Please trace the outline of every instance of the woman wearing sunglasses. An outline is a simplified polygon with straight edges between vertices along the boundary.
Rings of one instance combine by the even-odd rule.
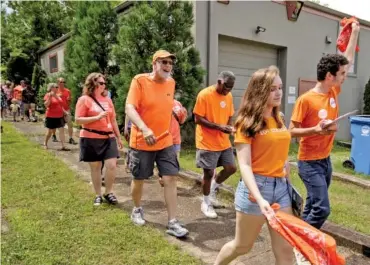
[[[65,111],[63,107],[63,100],[57,94],[57,90],[58,86],[54,83],[49,83],[48,86],[46,95],[44,97],[44,104],[46,108],[45,119],[45,126],[48,130],[45,137],[44,144],[45,149],[49,148],[48,147],[48,142],[52,135],[55,134],[56,129],[58,129],[62,147],[60,150],[63,151],[70,151],[70,149],[66,148],[65,145],[64,124],[65,126],[64,115]]]
[[[76,106],[76,111],[75,115],[77,124],[82,125],[82,129],[80,132],[80,161],[88,162],[91,170],[91,176],[96,196],[94,201],[94,205],[101,205],[104,197],[107,202],[111,204],[117,204],[117,199],[113,192],[113,186],[116,175],[116,163],[119,156],[117,145],[121,148],[123,147],[116,119],[115,109],[111,99],[103,95],[106,85],[105,80],[103,75],[99,73],[91,73],[86,79],[83,90],[83,95],[79,99]],[[101,175],[102,161],[104,161],[105,171],[105,193],[103,197],[101,191]]]

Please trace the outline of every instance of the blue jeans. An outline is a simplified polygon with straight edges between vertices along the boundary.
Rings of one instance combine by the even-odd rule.
[[[299,175],[303,182],[307,190],[307,194],[306,203],[303,213],[302,218],[308,223],[318,229],[320,229],[330,214],[330,205],[329,198],[328,189],[330,185],[332,174],[332,167],[330,157],[326,157],[328,158],[318,160],[304,161],[298,161],[298,165]]]

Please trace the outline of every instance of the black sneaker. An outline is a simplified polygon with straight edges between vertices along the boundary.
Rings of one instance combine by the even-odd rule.
[[[73,140],[75,139],[71,138],[69,140],[69,144],[76,145],[78,144]]]
[[[56,135],[52,135],[52,141],[54,142],[58,142],[57,137],[56,139]]]
[[[108,193],[110,194],[105,194],[104,197],[106,201],[110,204],[113,204],[114,205],[118,203],[118,201],[116,197],[113,193]]]
[[[99,206],[103,203],[103,199],[102,196],[96,196],[94,202],[94,206]]]

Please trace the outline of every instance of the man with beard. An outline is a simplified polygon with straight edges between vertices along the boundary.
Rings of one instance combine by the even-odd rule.
[[[131,220],[138,225],[144,225],[145,223],[141,201],[144,181],[153,175],[154,163],[156,163],[160,175],[163,176],[164,188],[164,194],[168,215],[167,233],[178,238],[186,236],[189,231],[176,219],[177,201],[177,192],[176,177],[179,171],[179,164],[176,155],[171,134],[169,133],[172,116],[173,101],[175,89],[175,81],[172,79],[171,74],[176,56],[164,50],[159,50],[154,54],[152,62],[153,72],[136,75],[133,79],[127,97],[125,110],[128,117],[132,124],[130,142],[130,168],[133,178],[131,185],[131,190],[134,206],[131,216]]]

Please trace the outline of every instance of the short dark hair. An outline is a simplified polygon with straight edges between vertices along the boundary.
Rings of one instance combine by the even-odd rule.
[[[320,81],[324,81],[327,73],[330,72],[334,77],[339,70],[340,66],[343,66],[349,64],[348,60],[345,56],[337,54],[329,54],[322,57],[317,66],[317,80]]]

